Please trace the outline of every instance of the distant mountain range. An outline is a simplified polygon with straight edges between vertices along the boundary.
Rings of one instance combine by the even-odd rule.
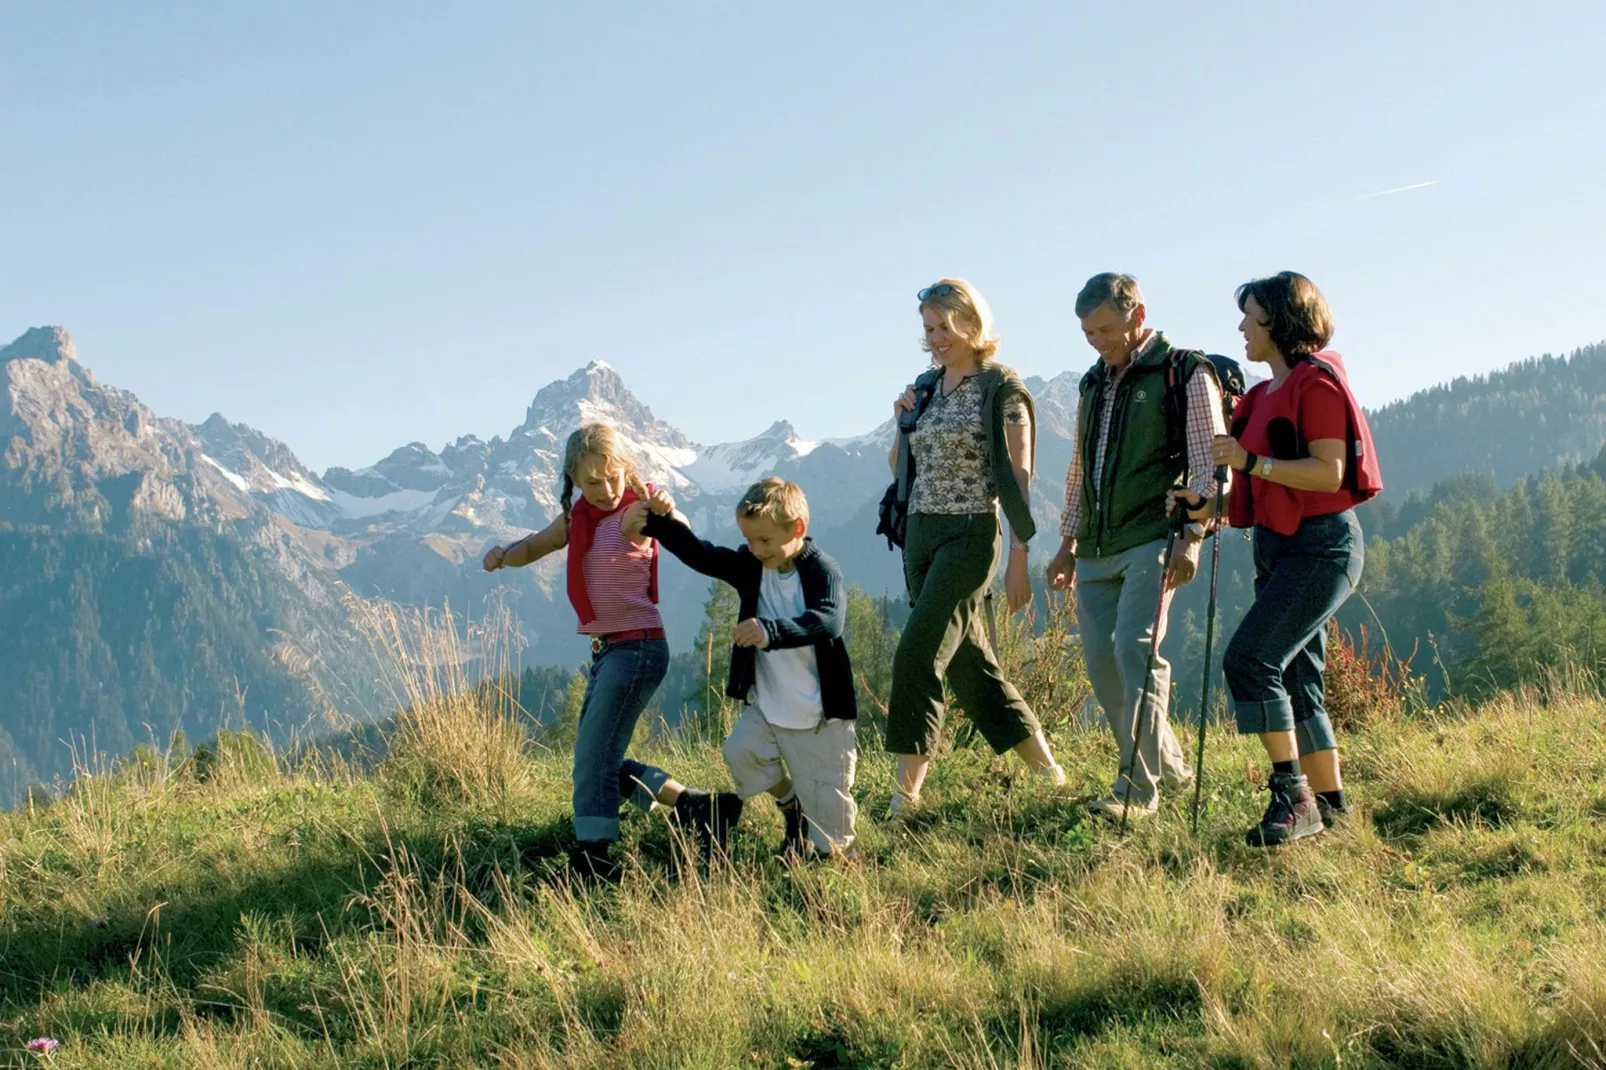
[[[436,450],[416,441],[359,470],[309,471],[287,445],[217,414],[196,425],[159,417],[129,393],[95,380],[62,328],[36,328],[0,351],[5,401],[0,413],[0,621],[9,640],[0,654],[0,803],[25,784],[66,771],[70,744],[116,753],[181,729],[201,736],[226,723],[312,731],[336,710],[362,717],[386,714],[372,688],[372,655],[345,623],[341,590],[413,605],[442,605],[477,615],[492,592],[511,607],[523,630],[525,664],[579,663],[585,652],[561,587],[562,554],[529,569],[486,576],[478,566],[484,549],[544,525],[557,511],[563,441],[581,422],[606,421],[631,443],[647,480],[670,487],[696,526],[713,536],[734,540],[733,502],[750,482],[771,472],[798,481],[809,495],[816,539],[842,563],[851,580],[875,595],[902,592],[900,560],[874,534],[876,504],[887,482],[891,422],[849,439],[807,442],[784,420],[748,441],[701,446],[652,414],[609,365],[596,361],[537,391],[521,424],[489,443],[469,434]],[[1391,495],[1484,461],[1504,430],[1478,407],[1511,410],[1489,396],[1520,380],[1525,396],[1565,383],[1567,421],[1550,418],[1537,459],[1589,458],[1606,434],[1606,347],[1425,393],[1377,413],[1375,426]],[[1038,406],[1037,555],[1044,560],[1054,544],[1082,366],[1048,380],[1028,379]],[[663,571],[663,604],[673,643],[682,648],[695,634],[708,584],[670,560]],[[1392,478],[1393,465],[1411,473],[1406,489]]]

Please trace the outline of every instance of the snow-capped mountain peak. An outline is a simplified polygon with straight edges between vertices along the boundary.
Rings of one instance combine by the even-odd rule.
[[[694,461],[681,471],[705,492],[720,493],[743,489],[755,481],[811,453],[819,443],[802,439],[788,421],[780,420],[752,439],[700,448]]]

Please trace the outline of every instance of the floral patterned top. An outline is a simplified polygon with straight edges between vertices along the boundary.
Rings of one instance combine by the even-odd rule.
[[[909,512],[948,515],[994,513],[999,495],[988,463],[985,424],[981,407],[985,396],[974,374],[945,396],[939,384],[909,440],[915,466],[915,479],[910,494]],[[1021,425],[1030,422],[1026,402],[1017,392],[1005,399],[1003,414],[1005,424]]]

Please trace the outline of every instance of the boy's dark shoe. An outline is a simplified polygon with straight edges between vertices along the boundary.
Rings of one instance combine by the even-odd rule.
[[[1340,806],[1335,805],[1320,795],[1316,795],[1317,806],[1324,828],[1333,829],[1347,824],[1354,813],[1354,806],[1346,801],[1344,805]]]
[[[1265,814],[1258,825],[1248,831],[1246,841],[1250,847],[1264,847],[1281,845],[1323,831],[1324,827],[1316,801],[1303,775],[1274,773],[1268,785],[1271,799]]]
[[[806,853],[809,845],[808,836],[808,822],[798,802],[794,800],[790,805],[779,807],[785,823],[785,832],[781,852],[783,856],[800,856]]]
[[[611,842],[607,841],[580,841],[569,856],[571,874],[582,884],[605,883],[611,884],[618,883],[622,874],[621,866],[610,857]]]
[[[736,793],[720,792],[713,796],[711,807],[710,832],[713,843],[721,850],[725,850],[729,834],[738,824],[743,808],[743,801]]]
[[[723,792],[715,794],[687,788],[677,800],[670,815],[671,822],[684,829],[695,833],[702,853],[706,857],[715,845],[723,850],[729,833],[739,820],[743,805],[740,797],[733,793]]]

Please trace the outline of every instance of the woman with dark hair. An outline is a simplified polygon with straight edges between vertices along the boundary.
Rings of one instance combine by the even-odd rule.
[[[1214,440],[1214,460],[1243,474],[1231,486],[1229,524],[1253,529],[1256,597],[1225,651],[1223,668],[1239,732],[1258,734],[1272,762],[1271,799],[1262,821],[1246,833],[1250,846],[1274,846],[1317,833],[1349,814],[1340,776],[1336,739],[1324,703],[1325,652],[1329,621],[1357,586],[1363,566],[1363,538],[1353,508],[1380,492],[1382,482],[1364,413],[1350,391],[1341,357],[1324,349],[1333,334],[1333,319],[1325,298],[1308,278],[1290,271],[1239,286],[1236,296],[1248,360],[1267,365],[1272,377],[1251,388],[1236,408],[1230,433]],[[1204,516],[1211,506],[1183,490],[1179,495]]]

